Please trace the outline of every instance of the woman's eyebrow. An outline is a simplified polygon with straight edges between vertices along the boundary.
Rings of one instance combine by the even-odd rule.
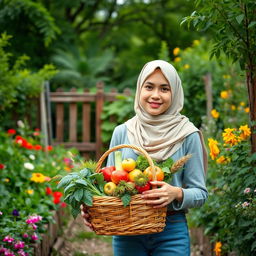
[[[165,87],[169,87],[171,85],[167,84],[162,84],[159,86]],[[149,81],[146,81],[145,84],[154,85],[155,85],[155,84]]]

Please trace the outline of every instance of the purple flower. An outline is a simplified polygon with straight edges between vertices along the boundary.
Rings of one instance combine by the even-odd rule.
[[[7,236],[2,240],[5,242],[6,242],[10,243],[14,241],[14,238],[10,237],[11,236]]]
[[[0,216],[3,215],[3,214],[0,210]]]
[[[250,193],[251,190],[248,186],[246,189],[245,187],[244,194],[246,194]]]
[[[20,215],[18,210],[16,209],[14,209],[12,213],[13,216],[19,216]]]

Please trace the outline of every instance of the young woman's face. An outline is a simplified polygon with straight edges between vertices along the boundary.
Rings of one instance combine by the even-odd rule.
[[[147,77],[142,86],[142,87],[139,100],[140,104],[147,113],[151,115],[159,115],[163,113],[170,107],[171,103],[171,89],[169,83],[165,77],[164,76],[160,69],[156,69],[151,75]]]

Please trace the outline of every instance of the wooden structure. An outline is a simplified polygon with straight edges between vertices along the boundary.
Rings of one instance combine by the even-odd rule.
[[[50,144],[55,145],[63,144],[66,148],[75,147],[85,156],[91,152],[95,152],[95,156],[96,160],[99,159],[102,153],[101,124],[101,115],[103,110],[104,102],[108,102],[115,101],[118,94],[116,90],[112,90],[111,92],[104,92],[104,84],[100,81],[96,86],[97,90],[96,93],[90,93],[87,89],[82,93],[76,91],[76,89],[72,89],[68,92],[63,92],[63,90],[59,89],[55,92],[50,92],[50,102],[55,104],[55,136],[54,141]],[[78,136],[78,123],[79,119],[78,104],[82,105],[82,115],[81,119],[82,123],[82,135],[79,141]],[[127,96],[131,95],[130,89],[125,89],[122,94]],[[68,107],[69,119],[67,121],[65,111]],[[65,138],[65,130],[68,135],[67,141]]]

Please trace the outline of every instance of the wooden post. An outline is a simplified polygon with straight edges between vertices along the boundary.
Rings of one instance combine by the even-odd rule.
[[[69,141],[72,142],[77,142],[77,103],[75,102],[71,102],[69,108]],[[76,90],[77,89],[73,88],[69,91],[74,92],[76,92]]]
[[[104,91],[104,86],[103,82],[98,82],[96,86],[97,87],[96,100],[96,118],[95,122],[96,128],[96,160],[100,159],[102,147],[101,130],[101,115],[103,110],[104,100],[104,96],[103,89]]]
[[[62,103],[56,103],[56,141],[59,142],[63,142],[64,140],[64,136],[63,131],[64,133],[64,104]],[[60,87],[59,89],[58,87],[57,92],[61,92],[63,91]]]
[[[213,108],[212,91],[212,78],[210,73],[208,73],[204,76],[203,77],[205,88],[206,98],[207,104],[206,108],[207,118],[210,119],[211,117],[211,111]]]

